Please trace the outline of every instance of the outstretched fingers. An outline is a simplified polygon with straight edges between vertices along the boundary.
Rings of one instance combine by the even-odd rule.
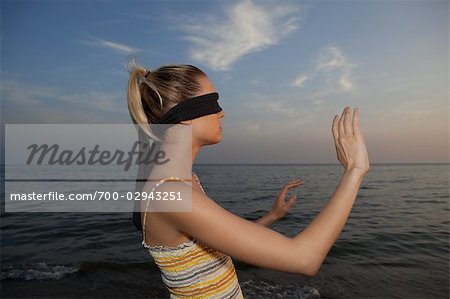
[[[353,123],[352,121],[353,132],[355,136],[359,135],[360,134],[359,125],[359,110],[360,109],[356,108],[354,110]]]
[[[283,198],[284,198],[289,190],[293,188],[303,184],[303,179],[297,179],[290,182],[285,185],[284,184],[282,191],[278,194]]]
[[[343,109],[341,116],[339,120],[339,137],[343,137],[345,134],[344,122],[347,108],[348,106],[347,107]]]
[[[346,134],[349,135],[353,135],[353,131],[351,119],[352,115],[351,114],[351,110],[349,106],[346,107],[346,108],[344,120],[344,129]]]
[[[339,116],[337,115],[335,115],[334,119],[333,117],[332,128],[332,132],[334,140],[335,140],[336,142],[339,137]]]

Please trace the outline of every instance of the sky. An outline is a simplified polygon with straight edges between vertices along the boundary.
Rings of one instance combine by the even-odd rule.
[[[150,70],[166,64],[194,64],[205,72],[220,95],[219,102],[224,111],[222,142],[203,147],[195,163],[338,163],[331,127],[334,115],[340,115],[346,105],[360,109],[360,124],[369,154],[370,163],[410,163],[449,162],[449,1],[264,1],[250,0],[228,1],[21,1],[1,0],[1,98],[2,128],[5,124],[132,123],[127,109],[126,90],[129,75],[125,65],[131,57]]]

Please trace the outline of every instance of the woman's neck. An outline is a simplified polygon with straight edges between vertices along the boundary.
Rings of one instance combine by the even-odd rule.
[[[169,129],[160,146],[160,152],[164,157],[159,160],[165,163],[157,164],[153,168],[151,176],[155,178],[173,176],[188,179],[192,179],[192,166],[199,151],[199,147],[195,145],[192,139],[192,133],[191,128],[183,125],[176,125]]]

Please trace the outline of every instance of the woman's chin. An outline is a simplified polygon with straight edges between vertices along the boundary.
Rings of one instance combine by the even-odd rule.
[[[213,145],[221,142],[222,140],[222,136],[220,135],[218,135],[214,140],[212,139],[207,142],[208,143],[204,145]]]
[[[220,132],[217,136],[216,140],[215,140],[214,144],[218,143],[222,141],[222,135]]]

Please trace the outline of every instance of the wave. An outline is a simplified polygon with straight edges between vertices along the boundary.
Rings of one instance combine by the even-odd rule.
[[[45,263],[35,263],[37,264],[23,265],[10,265],[3,267],[1,273],[1,280],[9,279],[18,280],[42,280],[59,279],[65,276],[79,271],[79,265],[49,265]]]

